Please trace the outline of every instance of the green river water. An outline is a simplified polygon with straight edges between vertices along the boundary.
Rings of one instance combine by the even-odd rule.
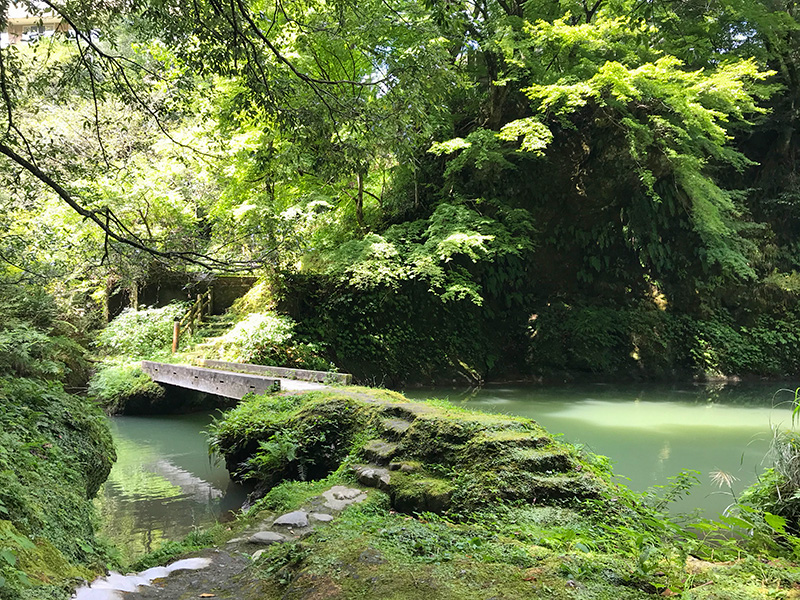
[[[725,510],[735,495],[752,483],[768,464],[766,460],[774,427],[791,428],[795,384],[766,383],[658,385],[649,384],[593,384],[546,386],[488,386],[475,391],[436,389],[408,391],[407,396],[418,399],[433,397],[446,398],[462,407],[532,418],[566,441],[583,445],[590,451],[610,457],[618,481],[637,491],[669,483],[669,478],[686,469],[697,470],[700,482],[689,495],[671,508],[675,512],[699,511],[703,516],[714,517]],[[713,484],[713,473],[721,471],[736,478],[731,489]]]
[[[101,533],[115,543],[127,559],[135,558],[159,547],[164,541],[181,539],[197,528],[205,527],[228,517],[231,511],[239,509],[246,498],[246,490],[231,481],[224,465],[210,460],[204,430],[212,419],[207,413],[174,416],[134,417],[122,416],[111,419],[117,454],[117,460],[106,483],[102,487],[95,502],[103,524]]]
[[[773,426],[790,427],[792,392],[776,392],[782,387],[794,389],[795,385],[759,384],[717,385],[580,385],[546,386],[488,386],[474,393],[440,388],[406,392],[411,398],[445,397],[464,407],[534,418],[553,433],[611,458],[621,481],[636,491],[663,484],[683,469],[696,469],[702,482],[674,509],[680,511],[699,510],[710,518],[730,504],[731,494],[713,485],[710,474],[719,470],[734,476],[735,494],[752,482],[763,469]],[[118,459],[96,502],[104,524],[103,531],[130,558],[156,548],[165,540],[181,539],[195,528],[208,526],[242,505],[246,494],[242,487],[232,484],[223,466],[211,463],[202,431],[211,420],[209,414],[149,417],[116,417],[112,419]]]

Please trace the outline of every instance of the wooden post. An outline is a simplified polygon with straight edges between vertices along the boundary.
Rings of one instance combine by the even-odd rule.
[[[203,295],[198,293],[197,298],[197,311],[198,329],[202,321],[203,315]]]
[[[208,306],[208,313],[207,313],[209,317],[213,315],[213,287],[209,287],[207,292]]]
[[[180,335],[180,318],[176,317],[174,320],[173,327],[172,353],[176,353],[178,348],[178,344]]]

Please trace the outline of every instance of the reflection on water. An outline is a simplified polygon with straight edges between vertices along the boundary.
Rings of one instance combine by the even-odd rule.
[[[676,504],[675,511],[690,511],[698,508],[708,517],[726,509],[732,499],[727,489],[721,490],[712,484],[709,473],[720,470],[737,478],[734,489],[737,494],[753,481],[767,465],[765,459],[774,426],[791,427],[791,401],[795,394],[774,384],[700,385],[672,386],[650,384],[612,385],[587,384],[555,386],[489,386],[478,391],[464,392],[440,389],[410,391],[406,394],[413,398],[446,397],[469,408],[523,416],[535,419],[551,432],[563,434],[566,441],[585,445],[590,451],[610,457],[621,481],[633,489],[642,491],[654,485],[662,485],[685,468],[699,471],[701,484],[693,489],[690,496]],[[794,389],[795,385],[782,386]]]
[[[222,518],[228,511],[239,509],[246,495],[241,487],[233,484],[223,466],[213,464],[209,459],[206,441],[202,431],[210,421],[209,415],[184,415],[149,417],[112,417],[112,427],[118,459],[95,502],[103,522],[102,533],[121,549],[126,559],[132,559],[157,548],[163,541],[182,539],[195,528],[209,525]]]

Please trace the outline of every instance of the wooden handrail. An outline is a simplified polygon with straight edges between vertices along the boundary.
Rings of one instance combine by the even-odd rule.
[[[176,318],[173,325],[173,330],[172,353],[177,352],[180,336],[184,327],[187,327],[191,336],[195,331],[195,321],[198,328],[202,322],[204,314],[210,316],[212,311],[213,301],[212,289],[210,286],[205,293],[198,294],[196,300],[185,314],[179,319]]]

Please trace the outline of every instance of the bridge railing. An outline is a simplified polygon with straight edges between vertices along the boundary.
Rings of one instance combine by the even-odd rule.
[[[183,331],[187,329],[192,336],[197,330],[202,322],[204,316],[210,316],[213,304],[213,288],[209,288],[205,293],[198,294],[196,300],[185,314],[180,318],[175,319],[173,325],[173,330],[172,353],[177,352],[180,337]]]

